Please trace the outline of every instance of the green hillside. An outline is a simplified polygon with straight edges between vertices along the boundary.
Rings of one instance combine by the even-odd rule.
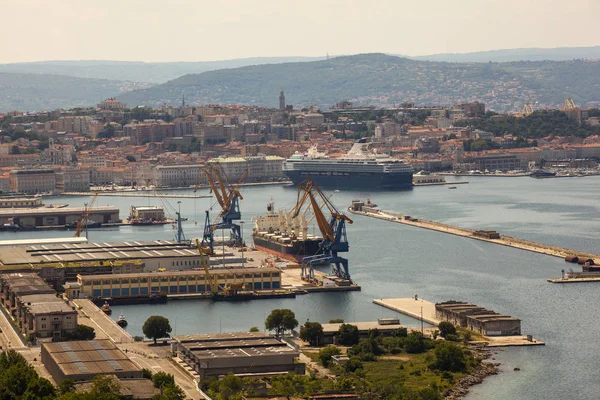
[[[135,83],[128,82],[83,78],[46,74],[30,74],[4,73],[0,72],[0,112],[5,112],[15,110],[25,111],[52,110],[59,108],[70,108],[94,105],[104,99],[138,87]]]
[[[390,105],[406,101],[412,101],[419,105],[446,105],[461,101],[479,100],[485,102],[489,108],[498,111],[518,110],[527,102],[553,107],[563,103],[566,96],[573,97],[576,103],[582,105],[594,105],[600,102],[600,62],[566,61],[513,62],[505,63],[454,63],[421,61],[380,54],[362,54],[309,62],[251,66],[186,75],[172,81],[146,89],[126,93],[119,98],[131,105],[159,105],[165,103],[178,103],[183,93],[189,103],[233,103],[278,106],[278,92],[284,88],[288,104],[301,105],[313,104],[328,107],[341,100],[351,100],[358,104]]]

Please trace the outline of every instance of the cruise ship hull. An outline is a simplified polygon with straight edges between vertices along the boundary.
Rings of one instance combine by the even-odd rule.
[[[298,184],[304,181],[309,177],[320,187],[336,189],[409,189],[413,187],[412,179],[413,175],[412,172],[384,173],[356,173],[336,174],[318,171],[302,171],[286,170],[285,173],[294,184]]]
[[[303,241],[295,240],[288,244],[284,244],[270,239],[258,234],[252,234],[254,245],[257,249],[277,256],[284,259],[301,264],[304,257],[311,256],[317,254],[319,250],[320,239],[311,239]]]

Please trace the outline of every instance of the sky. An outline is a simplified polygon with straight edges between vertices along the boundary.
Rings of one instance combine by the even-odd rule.
[[[2,39],[0,63],[54,60],[203,61],[251,57],[302,56],[320,56],[380,52],[413,56],[441,53],[459,53],[509,48],[588,46],[600,45],[600,0],[571,0],[567,2],[551,0],[312,0],[293,1],[273,0],[31,0],[0,0],[0,34]]]

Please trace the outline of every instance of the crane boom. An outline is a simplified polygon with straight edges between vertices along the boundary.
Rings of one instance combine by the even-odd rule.
[[[88,207],[86,207],[81,219],[77,222],[76,229],[76,233],[75,231],[74,237],[80,237],[81,234],[87,224],[89,218],[90,212],[90,210],[93,206],[98,196],[99,192],[95,192],[95,193],[90,202]]]
[[[202,265],[204,269],[205,273],[205,279],[209,286],[211,294],[217,293],[218,289],[218,284],[215,280],[210,273],[208,263],[206,260],[207,254],[204,248],[203,248],[199,239],[195,239],[196,246],[200,255]]]

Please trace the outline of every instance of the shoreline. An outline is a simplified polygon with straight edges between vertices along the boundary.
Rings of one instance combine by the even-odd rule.
[[[473,371],[463,378],[448,392],[444,395],[444,399],[451,400],[456,400],[464,398],[470,391],[473,386],[483,383],[486,378],[500,373],[499,367],[502,363],[488,361],[494,353],[491,350],[478,345],[469,344],[467,348],[475,358],[481,359],[481,363]]]

